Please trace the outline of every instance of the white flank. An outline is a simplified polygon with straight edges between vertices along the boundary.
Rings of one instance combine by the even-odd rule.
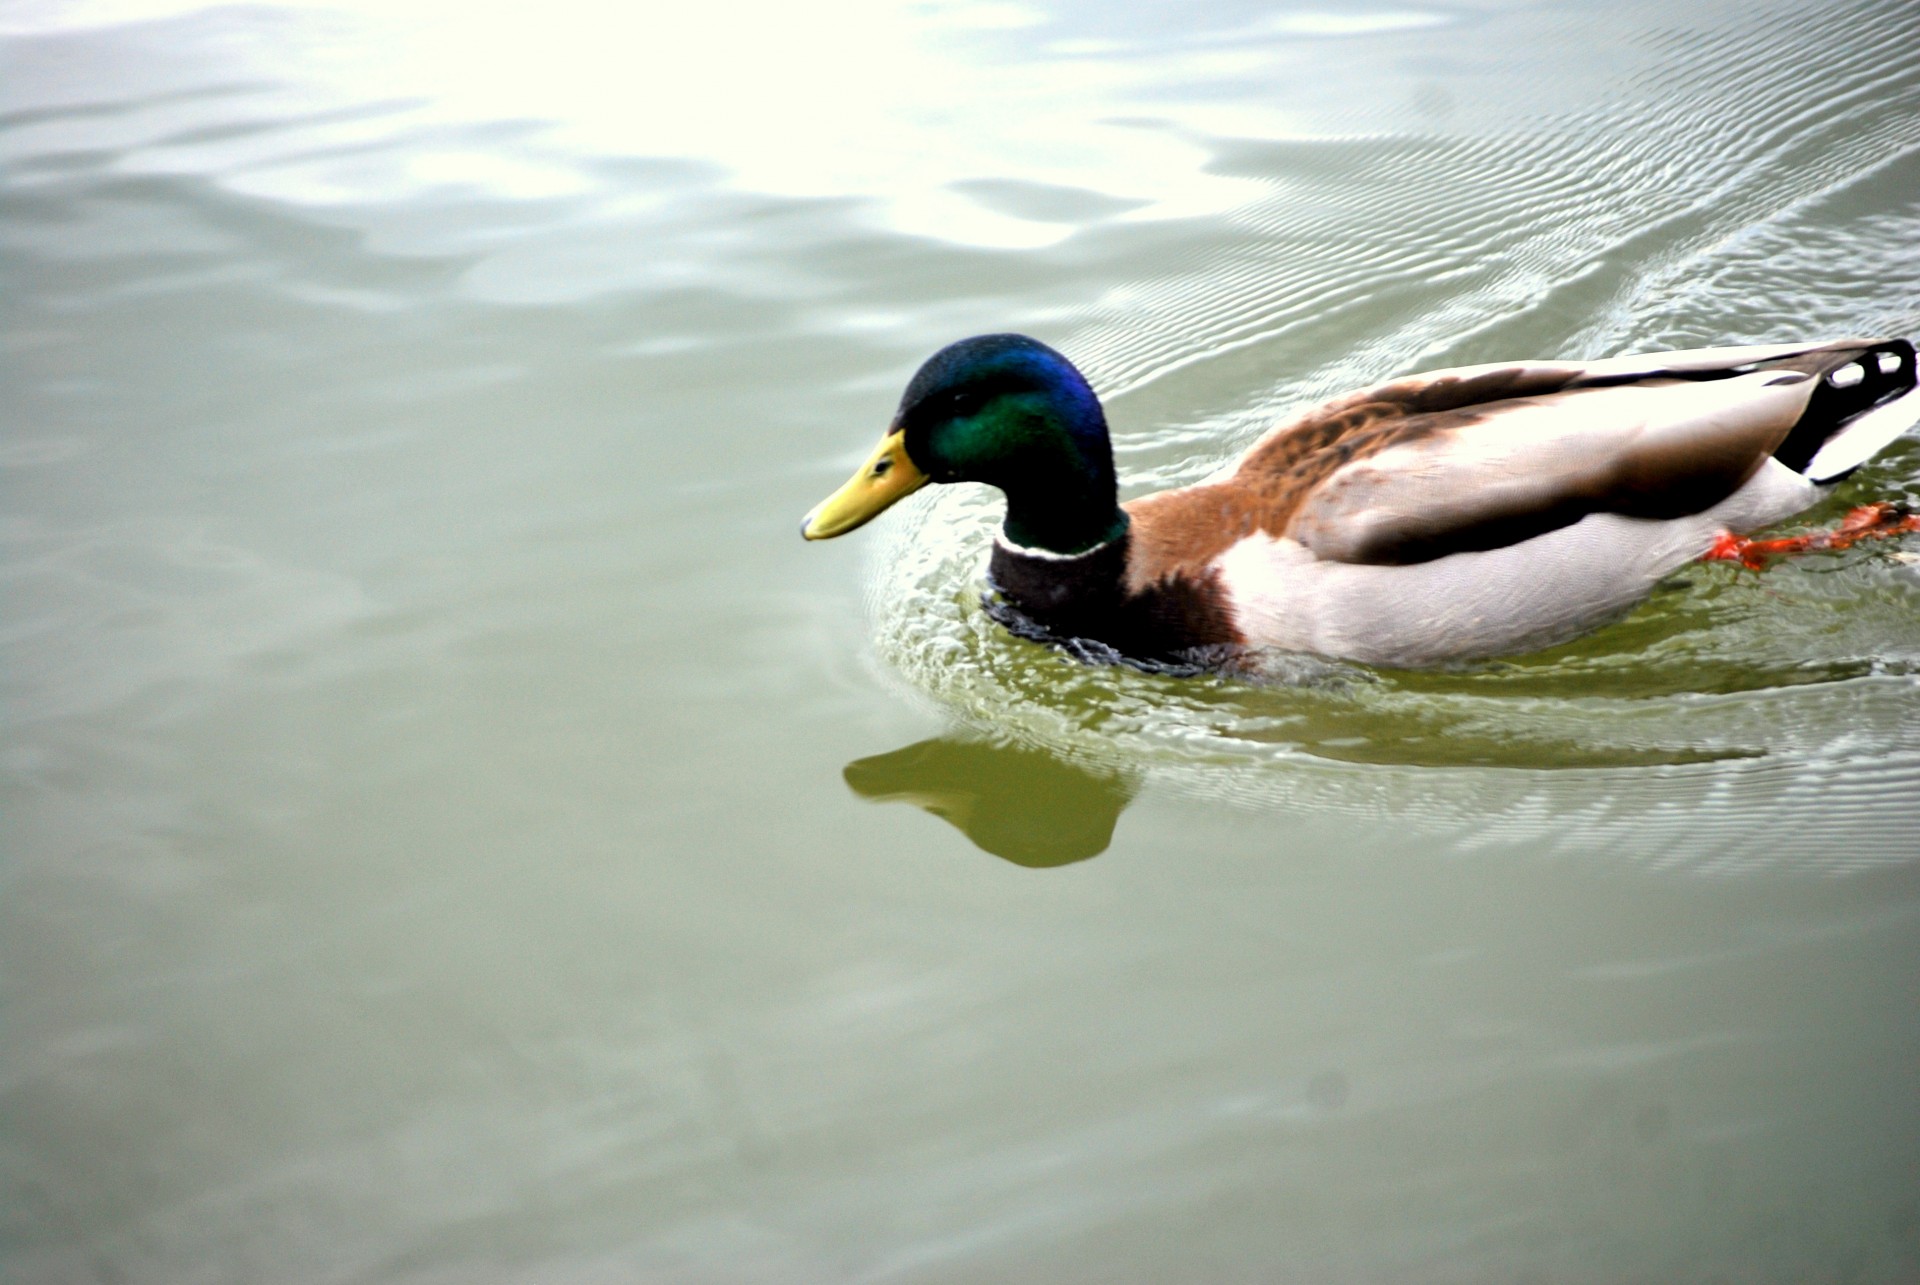
[[[1598,514],[1514,545],[1456,554],[1409,566],[1382,566],[1318,558],[1298,541],[1255,535],[1239,541],[1214,562],[1232,597],[1237,623],[1250,643],[1394,666],[1418,667],[1532,650],[1570,638],[1631,608],[1667,573],[1705,553],[1720,531],[1750,531],[1801,511],[1819,496],[1812,482],[1771,459],[1737,492],[1705,512],[1670,521]]]

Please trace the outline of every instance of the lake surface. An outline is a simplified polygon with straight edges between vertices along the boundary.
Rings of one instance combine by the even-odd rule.
[[[614,6],[15,0],[0,11],[0,683],[0,1277],[10,1282],[714,1281],[1901,1282],[1920,1276],[1920,543],[1877,544],[1752,572],[1691,568],[1625,621],[1548,654],[1430,675],[1303,661],[1273,685],[1094,668],[1002,633],[978,608],[991,493],[946,487],[829,546],[803,545],[797,521],[865,455],[922,357],[966,333],[1021,329],[1064,349],[1106,394],[1128,495],[1204,476],[1293,407],[1393,373],[1470,362],[1920,330],[1920,8],[1886,3],[1211,5],[1052,3]],[[1808,520],[1875,498],[1920,503],[1920,438],[1909,436]]]

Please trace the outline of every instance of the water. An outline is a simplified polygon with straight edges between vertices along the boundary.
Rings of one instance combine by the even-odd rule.
[[[1750,573],[1691,569],[1625,622],[1542,656],[1426,676],[1303,662],[1272,687],[1089,668],[1001,633],[976,608],[990,497],[955,487],[918,498],[847,541],[803,546],[796,521],[865,454],[918,360],[959,334],[1019,328],[1069,351],[1108,397],[1129,494],[1204,476],[1290,407],[1393,372],[1470,361],[1920,330],[1920,15],[1907,4],[1210,7],[856,3],[819,11],[713,4],[611,17],[600,7],[17,0],[0,13],[4,778],[0,899],[0,1276],[10,1281],[1230,1280],[1571,1282],[1920,1280],[1920,567],[1884,545]],[[1920,499],[1920,440],[1907,439],[1813,517],[1871,498]]]

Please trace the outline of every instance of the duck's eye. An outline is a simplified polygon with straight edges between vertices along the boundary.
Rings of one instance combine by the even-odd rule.
[[[957,416],[967,416],[976,412],[981,407],[981,401],[978,395],[970,392],[961,391],[951,394],[949,400],[952,413]]]

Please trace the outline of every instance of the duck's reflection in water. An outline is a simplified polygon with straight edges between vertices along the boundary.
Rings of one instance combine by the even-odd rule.
[[[855,792],[871,801],[908,801],[953,824],[982,850],[1028,868],[1062,866],[1098,855],[1109,847],[1117,819],[1138,790],[1138,780],[1125,774],[1092,770],[1036,748],[941,736],[847,764],[844,779]]]

